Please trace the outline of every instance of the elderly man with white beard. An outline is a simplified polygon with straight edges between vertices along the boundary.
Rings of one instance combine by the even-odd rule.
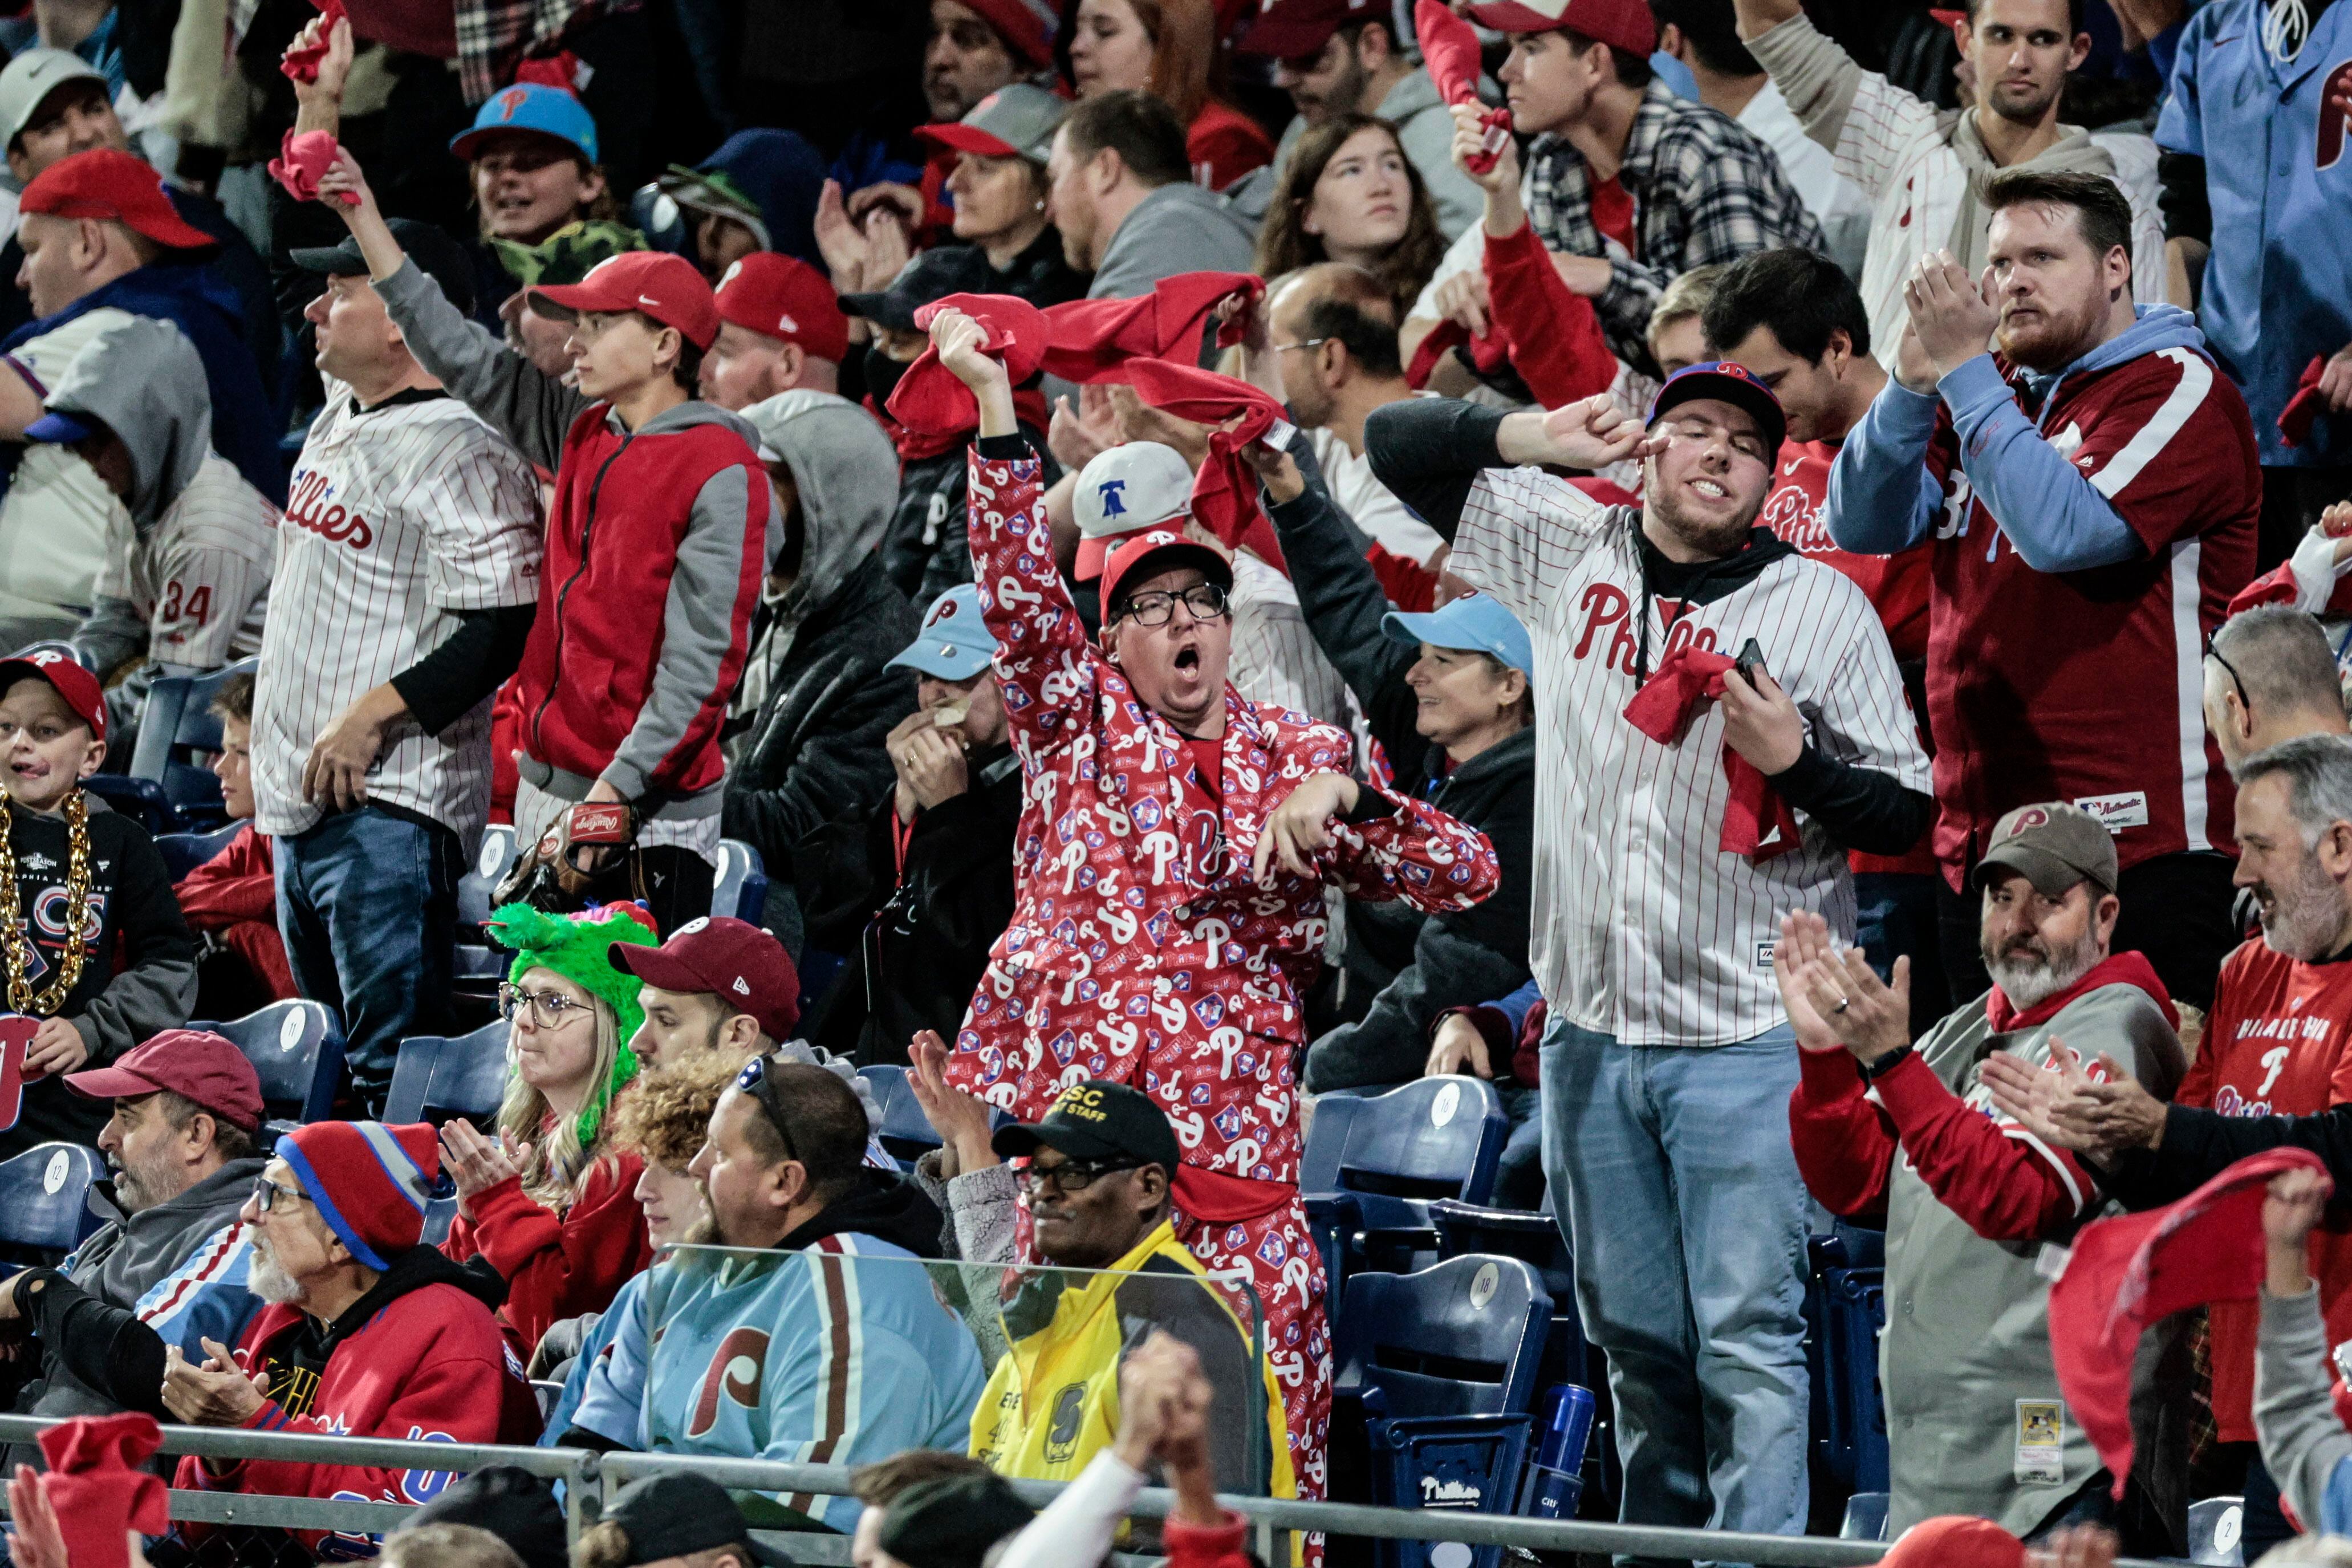
[[[2147,1443],[2118,1515],[2107,1473],[2062,1399],[2052,1357],[2042,1256],[2108,1205],[2082,1161],[1992,1109],[1979,1069],[1995,1049],[2034,1065],[2074,1053],[2163,1097],[2180,1080],[2185,1066],[2172,1004],[2146,958],[2109,948],[2119,910],[2115,842],[2095,816],[2065,802],[2021,806],[2000,820],[1973,879],[1981,890],[1980,952],[1995,984],[1912,1041],[1906,957],[1883,983],[1856,949],[1833,949],[1823,920],[1801,910],[1783,919],[1772,968],[1801,1048],[1801,1078],[1789,1108],[1797,1163],[1812,1194],[1839,1215],[1885,1226],[1887,1321],[1881,1363],[1889,1427],[1892,1532],[1935,1514],[1979,1514],[2022,1537],[2083,1517],[2120,1525],[2131,1552],[2178,1552],[2181,1499],[2165,1495],[2163,1444]]]

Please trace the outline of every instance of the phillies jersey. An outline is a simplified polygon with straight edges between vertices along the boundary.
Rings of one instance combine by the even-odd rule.
[[[1927,666],[1928,728],[1935,740],[1936,851],[1954,889],[1979,858],[1995,821],[2016,805],[2063,798],[2094,814],[2115,834],[2120,867],[2190,849],[2231,851],[2233,786],[2202,719],[2202,638],[2223,620],[2230,599],[2252,577],[2263,483],[2243,398],[2210,357],[2191,347],[2169,346],[2057,377],[2056,384],[1995,362],[2042,437],[2139,537],[2146,555],[2116,565],[2061,573],[2039,571],[2023,560],[1970,483],[1948,405],[1938,400],[1926,469],[1945,498],[1932,533],[1932,595]]]
[[[2352,961],[2308,963],[2287,958],[2258,938],[2244,942],[2224,962],[2196,1058],[2175,1097],[2176,1103],[2245,1117],[2310,1114],[2352,1100]],[[2210,1309],[2212,1406],[2222,1442],[2255,1441],[2251,1408],[2259,1309],[2255,1300],[2216,1302]],[[2311,1235],[2310,1271],[2318,1283],[2331,1344],[2352,1338],[2352,1237],[2323,1228]]]

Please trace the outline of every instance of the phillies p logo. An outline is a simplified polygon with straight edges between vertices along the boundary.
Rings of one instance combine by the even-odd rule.
[[[718,1348],[704,1379],[687,1433],[688,1438],[708,1436],[717,1423],[720,1395],[746,1410],[756,1406],[760,1396],[770,1335],[757,1329],[740,1327],[730,1332]]]

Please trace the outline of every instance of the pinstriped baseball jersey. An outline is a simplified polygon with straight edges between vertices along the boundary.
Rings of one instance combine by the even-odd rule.
[[[321,811],[301,798],[302,774],[313,741],[357,699],[431,652],[457,629],[455,613],[534,602],[542,546],[536,481],[523,458],[452,396],[404,395],[363,412],[345,387],[331,384],[329,402],[314,424],[294,471],[283,521],[255,700],[252,754],[257,830],[274,836],[307,831]],[[391,729],[367,783],[371,800],[415,811],[453,827],[469,846],[487,821],[490,773],[488,700],[431,737],[406,718]]]
[[[1798,908],[1816,911],[1850,940],[1856,909],[1843,854],[1820,826],[1801,816],[1801,847],[1757,865],[1717,847],[1729,791],[1722,763],[1725,727],[1719,705],[1705,703],[1675,745],[1656,743],[1627,721],[1643,595],[1635,509],[1601,506],[1566,482],[1534,468],[1485,470],[1469,491],[1448,569],[1501,599],[1528,626],[1535,643],[1538,762],[1532,968],[1550,1005],[1581,1026],[1638,1045],[1714,1046],[1753,1037],[1783,1022],[1769,961],[1780,913]],[[1735,655],[1751,637],[1806,720],[1809,743],[1826,758],[1889,773],[1910,790],[1928,790],[1928,769],[1882,626],[1863,594],[1834,570],[1791,554],[1767,563],[1750,583],[1707,605],[1654,599],[1650,664],[1685,645]]]
[[[110,556],[98,581],[98,597],[121,600],[137,607],[149,622],[149,658],[166,666],[205,671],[255,655],[262,646],[267,595],[277,544],[279,511],[224,458],[207,451],[192,479],[143,537],[128,540]]]

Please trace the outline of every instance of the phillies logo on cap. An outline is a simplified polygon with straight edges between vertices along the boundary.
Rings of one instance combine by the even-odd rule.
[[[1107,479],[1097,486],[1103,514],[1106,518],[1127,515],[1122,498],[1126,479]]]
[[[936,625],[956,616],[959,610],[959,604],[951,598],[943,598],[940,604],[935,606],[931,614],[929,625]],[[51,654],[45,657],[54,658],[58,656]]]
[[[2009,836],[2013,837],[2032,828],[2048,825],[2050,818],[2046,811],[2039,807],[2033,807],[2021,812],[2011,826]]]
[[[41,650],[28,656],[28,661],[39,667],[46,667],[61,662],[65,656],[58,650],[51,648]]]
[[[510,121],[529,98],[527,92],[520,88],[510,88],[499,95],[498,101],[499,116],[502,121]]]

